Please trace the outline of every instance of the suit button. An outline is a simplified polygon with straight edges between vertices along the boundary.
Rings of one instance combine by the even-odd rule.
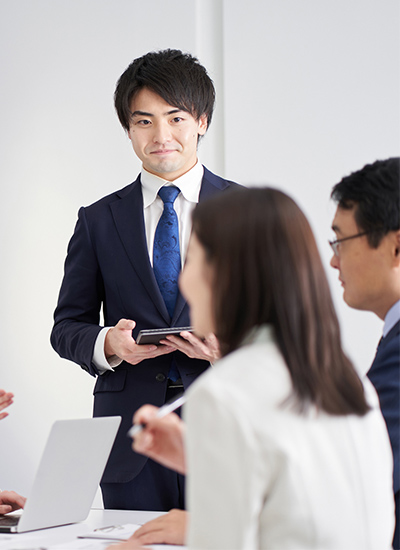
[[[164,382],[166,380],[166,376],[162,373],[158,373],[156,376],[156,380],[159,382]]]

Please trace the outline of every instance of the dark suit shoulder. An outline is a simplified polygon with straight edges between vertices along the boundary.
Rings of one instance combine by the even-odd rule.
[[[382,339],[371,367],[367,375],[377,391],[383,416],[386,422],[392,447],[394,459],[394,489],[395,493],[399,491],[400,479],[400,430],[399,426],[400,418],[400,320],[391,330],[386,337]]]
[[[126,197],[136,189],[139,188],[140,190],[140,174],[135,181],[126,186],[103,197],[99,199],[93,203],[87,206],[83,207],[86,211],[96,211],[100,210],[111,203],[118,200],[118,199]]]
[[[199,201],[201,202],[206,199],[210,198],[219,193],[228,191],[234,189],[240,188],[241,186],[235,182],[230,181],[220,177],[214,174],[204,167],[204,172],[202,184],[199,197]]]
[[[391,330],[386,337],[382,339],[371,367],[367,374],[370,379],[377,388],[382,384],[385,379],[390,380],[391,384],[395,384],[400,388],[400,320]]]
[[[241,185],[233,181],[225,179],[213,173],[204,166],[203,165],[204,170],[204,174],[203,179],[222,190],[227,188],[228,187],[241,187]]]

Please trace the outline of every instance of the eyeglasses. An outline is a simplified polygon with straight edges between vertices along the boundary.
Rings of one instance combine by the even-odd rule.
[[[339,257],[339,244],[345,241],[356,238],[366,235],[371,232],[367,231],[365,231],[354,235],[333,241],[328,241],[336,257]]]

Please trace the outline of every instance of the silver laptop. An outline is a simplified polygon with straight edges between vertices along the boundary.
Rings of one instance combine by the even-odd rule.
[[[36,475],[32,488],[26,502],[23,512],[20,516],[12,515],[0,516],[0,533],[18,533],[73,523],[85,520],[90,510],[122,418],[118,416],[56,421],[52,427]]]

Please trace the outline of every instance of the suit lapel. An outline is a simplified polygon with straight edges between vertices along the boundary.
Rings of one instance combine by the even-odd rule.
[[[143,208],[143,200],[140,179],[140,175],[133,184],[119,193],[120,198],[116,201],[110,204],[112,214],[116,228],[132,266],[163,318],[169,325],[169,315],[166,306],[159,289],[149,258],[146,240],[144,223]]]
[[[173,317],[170,319],[166,306],[158,286],[149,258],[145,233],[143,210],[143,201],[140,178],[140,174],[135,182],[119,192],[119,199],[110,204],[112,214],[116,228],[132,266],[146,289],[150,298],[154,303],[167,324],[178,326],[180,317],[187,312],[188,307],[183,297],[179,291]],[[230,186],[230,182],[213,174],[204,167],[204,173],[199,198],[200,202],[220,192]]]

